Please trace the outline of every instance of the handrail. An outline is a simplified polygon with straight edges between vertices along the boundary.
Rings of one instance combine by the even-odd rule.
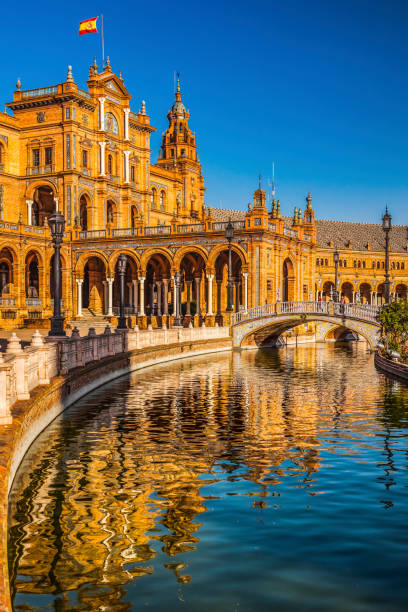
[[[265,316],[277,316],[283,314],[313,314],[333,316],[338,316],[365,320],[373,323],[378,324],[377,315],[380,307],[376,305],[348,303],[342,304],[337,302],[313,301],[295,301],[291,302],[277,302],[255,307],[231,314],[231,324],[235,325],[251,319],[261,318]]]

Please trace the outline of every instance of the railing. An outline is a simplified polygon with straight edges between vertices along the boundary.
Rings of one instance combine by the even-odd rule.
[[[92,100],[92,96],[90,94],[83,90],[79,88],[78,87],[77,91],[80,95],[90,100]]]
[[[106,236],[106,230],[104,229],[102,230],[90,230],[80,231],[79,236],[81,239],[92,238],[105,238]]]
[[[137,228],[127,228],[125,229],[119,228],[117,229],[113,229],[113,236],[137,236],[138,232]]]
[[[198,233],[205,232],[205,223],[197,223],[199,224],[194,224],[178,225],[177,228],[177,233],[183,233],[181,234],[192,233]]]
[[[51,94],[57,93],[59,87],[55,86],[51,86],[51,87],[42,88],[22,91],[21,94],[23,99],[38,97]]]
[[[130,316],[136,314],[135,307],[131,307],[125,306],[124,311],[125,316]],[[119,316],[120,314],[120,307],[114,306],[113,308],[113,312],[115,316]]]
[[[18,224],[6,222],[0,222],[0,229],[10,229],[16,231],[18,231],[19,227]]]
[[[298,236],[297,231],[290,228],[284,227],[283,230],[283,234],[292,237],[297,238]]]
[[[150,235],[166,235],[170,234],[170,226],[149,226],[144,228],[144,232],[145,236]]]
[[[16,298],[14,297],[0,297],[0,306],[15,306],[16,304]]]
[[[213,226],[213,231],[225,231],[226,228],[229,222],[227,221],[225,222],[214,222],[212,228]],[[231,222],[235,230],[236,229],[245,229],[245,221],[243,220],[237,220]]]
[[[313,301],[296,301],[292,302],[278,302],[255,307],[231,314],[231,324],[235,325],[244,321],[269,316],[277,316],[283,314],[312,314],[347,317],[348,318],[361,319],[378,324],[377,315],[380,307],[376,305],[347,303],[343,304],[337,302]]]
[[[29,307],[36,307],[41,306],[41,299],[39,298],[26,298],[26,306]]]

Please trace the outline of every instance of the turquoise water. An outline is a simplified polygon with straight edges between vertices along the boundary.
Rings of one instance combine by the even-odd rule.
[[[26,456],[16,478],[10,497],[9,559],[15,610],[98,611],[152,610],[225,611],[394,611],[407,609],[408,507],[407,387],[379,375],[364,344],[344,346],[325,345],[220,355],[183,361],[126,377],[100,389],[65,412],[38,438]]]

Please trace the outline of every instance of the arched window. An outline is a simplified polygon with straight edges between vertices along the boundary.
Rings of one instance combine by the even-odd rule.
[[[152,188],[151,193],[151,207],[154,208],[156,207],[156,201],[157,193],[155,188]]]
[[[179,131],[181,135],[183,132],[183,125],[180,121],[179,127]]]
[[[134,229],[136,225],[137,213],[136,207],[132,205],[131,210],[131,228]]]
[[[113,174],[113,159],[111,154],[109,154],[108,157],[108,161],[107,165],[108,171],[109,174]]]
[[[2,144],[0,144],[0,170],[4,170],[5,157],[5,153],[4,148]]]
[[[84,196],[81,196],[80,203],[80,224],[82,231],[87,231],[88,227],[87,220],[87,204],[86,200]]]
[[[106,216],[108,224],[109,223],[113,223],[114,221],[114,208],[113,204],[109,201],[107,204],[107,216]]]
[[[160,191],[160,207],[163,211],[164,210],[165,200],[165,193],[162,189],[162,191]]]

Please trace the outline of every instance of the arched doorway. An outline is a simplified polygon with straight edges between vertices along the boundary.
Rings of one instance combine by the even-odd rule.
[[[137,293],[138,289],[137,284],[137,263],[132,257],[126,254],[127,260],[126,264],[125,283],[125,308],[129,309],[128,314],[132,314],[136,311],[137,303]],[[120,277],[118,269],[118,259],[115,265],[113,289],[113,308],[114,314],[119,314],[120,306]],[[136,284],[132,281],[136,281]]]
[[[371,292],[372,290],[370,284],[366,283],[361,283],[360,287],[359,288],[361,298],[361,302],[367,304],[371,304]]]
[[[54,191],[48,186],[40,186],[35,191],[33,195],[33,201],[31,209],[31,224],[35,226],[42,226],[46,225],[48,217],[56,210],[56,206],[54,198]]]
[[[334,291],[335,287],[333,282],[331,281],[326,281],[323,286],[323,297],[324,297],[326,301],[334,298]]]
[[[104,282],[106,278],[105,264],[99,257],[93,256],[86,262],[84,270],[84,280],[82,288],[83,293],[82,298],[83,307],[88,308],[97,314],[101,314],[105,311],[104,292]]]
[[[13,278],[12,274],[13,268],[13,257],[10,250],[7,248],[3,248],[0,252],[0,295],[10,295],[10,286],[13,282]]]
[[[294,301],[295,297],[295,282],[294,267],[292,261],[288,258],[286,258],[283,264],[282,289],[282,302]]]
[[[399,299],[407,299],[407,285],[401,283],[397,285],[395,291],[396,297]]]

